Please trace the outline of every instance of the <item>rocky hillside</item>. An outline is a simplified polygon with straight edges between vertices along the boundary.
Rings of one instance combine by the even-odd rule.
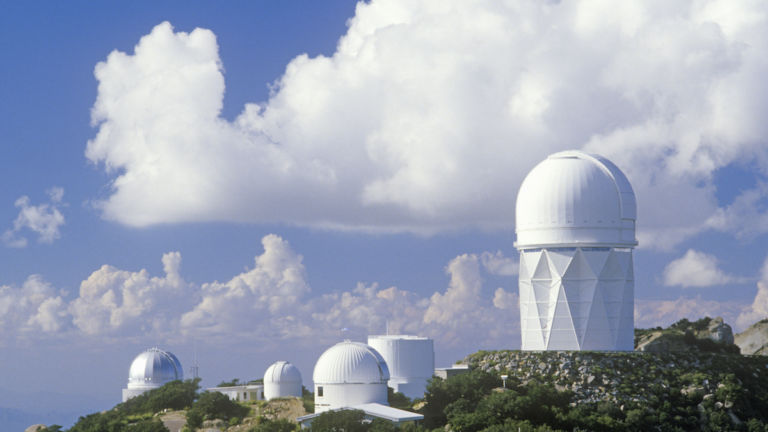
[[[765,421],[768,416],[768,356],[743,356],[734,341],[741,342],[742,352],[767,353],[763,336],[768,332],[768,320],[761,322],[734,338],[730,327],[719,318],[706,318],[693,322],[684,319],[667,328],[636,329],[636,352],[552,352],[482,351],[471,355],[463,360],[472,368],[497,374],[507,374],[512,382],[522,384],[533,382],[549,384],[559,391],[572,393],[572,406],[592,405],[608,412],[614,409],[619,413],[629,409],[643,412],[657,419],[669,418],[671,424],[690,425],[692,416],[697,417],[700,425],[725,424],[737,429],[746,427],[745,421]]]
[[[677,322],[665,329],[659,327],[651,329],[635,329],[635,350],[645,352],[662,352],[679,351],[725,353],[739,353],[740,349],[734,342],[732,328],[719,317],[713,319],[706,317],[694,322],[684,319]]]
[[[768,355],[768,319],[764,319],[754,324],[743,332],[736,335],[735,342],[740,348],[742,354],[749,355]]]

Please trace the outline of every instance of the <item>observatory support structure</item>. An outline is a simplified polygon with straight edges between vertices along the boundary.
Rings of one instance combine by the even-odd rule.
[[[632,249],[637,243],[635,239],[636,203],[631,186],[622,172],[607,159],[577,151],[568,151],[551,155],[532,170],[525,179],[518,194],[516,215],[517,247],[520,253],[519,280],[522,350],[593,350],[628,351],[634,348],[634,279]]]

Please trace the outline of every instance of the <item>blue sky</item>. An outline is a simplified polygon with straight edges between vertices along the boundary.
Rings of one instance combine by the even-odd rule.
[[[721,315],[738,330],[767,315],[768,150],[767,8],[759,2],[610,3],[616,19],[600,19],[606,6],[597,0],[562,4],[385,1],[353,2],[185,2],[102,4],[87,2],[6,2],[0,5],[0,140],[2,144],[0,206],[0,366],[13,372],[0,379],[0,406],[24,411],[37,405],[35,392],[55,388],[62,396],[45,399],[51,421],[70,422],[72,409],[103,409],[117,402],[132,357],[151,344],[165,346],[189,366],[196,345],[205,386],[225,379],[258,377],[275,359],[294,361],[308,381],[316,356],[348,327],[352,338],[383,331],[385,325],[435,338],[438,363],[444,366],[479,348],[519,348],[514,210],[515,194],[524,175],[550,152],[577,147],[612,159],[633,182],[639,205],[636,275],[636,326],[666,325],[682,317]]]

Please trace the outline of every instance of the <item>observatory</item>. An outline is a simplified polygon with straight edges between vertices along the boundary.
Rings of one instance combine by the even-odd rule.
[[[516,246],[520,253],[520,268],[519,277],[522,350],[632,350],[634,322],[634,285],[632,249],[637,243],[635,236],[636,204],[632,188],[626,177],[613,163],[602,157],[577,151],[566,151],[553,154],[533,168],[521,185],[516,202]]]
[[[127,388],[123,389],[122,394],[123,403],[131,398],[153,389],[158,388],[169,382],[176,380],[183,380],[183,370],[179,361],[175,355],[169,352],[156,348],[150,348],[137,356],[133,361],[130,367]]]
[[[277,361],[268,368],[264,374],[263,380],[264,390],[264,398],[267,400],[284,397],[302,397],[302,378],[298,369],[292,364],[286,361]]]
[[[434,373],[434,353],[433,340],[425,337],[402,335],[373,335],[368,337],[368,345],[378,351],[384,359],[391,375],[387,385],[395,391],[402,393],[411,399],[423,397],[426,390],[427,383]]]
[[[326,350],[318,359],[314,369],[313,378],[315,389],[315,413],[320,413],[331,410],[364,404],[373,403],[388,405],[387,390],[387,382],[390,376],[386,362],[376,350],[365,344],[346,340],[339,343]]]

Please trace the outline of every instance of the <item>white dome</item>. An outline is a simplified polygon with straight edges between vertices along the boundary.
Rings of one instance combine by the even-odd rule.
[[[634,192],[625,175],[611,162],[603,157],[578,151],[565,151],[553,154],[536,166],[525,178],[518,193],[516,207],[516,218],[517,248],[526,248],[548,246],[600,246],[631,247],[637,244],[635,237],[636,204]]]
[[[386,363],[382,356],[373,348],[363,343],[344,341],[333,346],[324,352],[319,358],[314,368],[313,379],[316,384],[376,384],[381,383],[386,384],[390,377],[389,371]]]
[[[297,383],[295,382],[302,383],[302,378],[300,372],[294,365],[286,361],[278,361],[269,366],[264,375],[263,380],[264,384],[271,383]]]
[[[292,364],[286,361],[278,361],[271,365],[264,374],[263,380],[264,386],[264,397],[268,400],[281,397],[301,397],[302,393],[302,378],[298,369]]]
[[[171,381],[183,379],[183,369],[177,357],[171,353],[157,348],[150,348],[136,357],[130,366],[128,384],[128,388],[157,387],[161,386]]]

